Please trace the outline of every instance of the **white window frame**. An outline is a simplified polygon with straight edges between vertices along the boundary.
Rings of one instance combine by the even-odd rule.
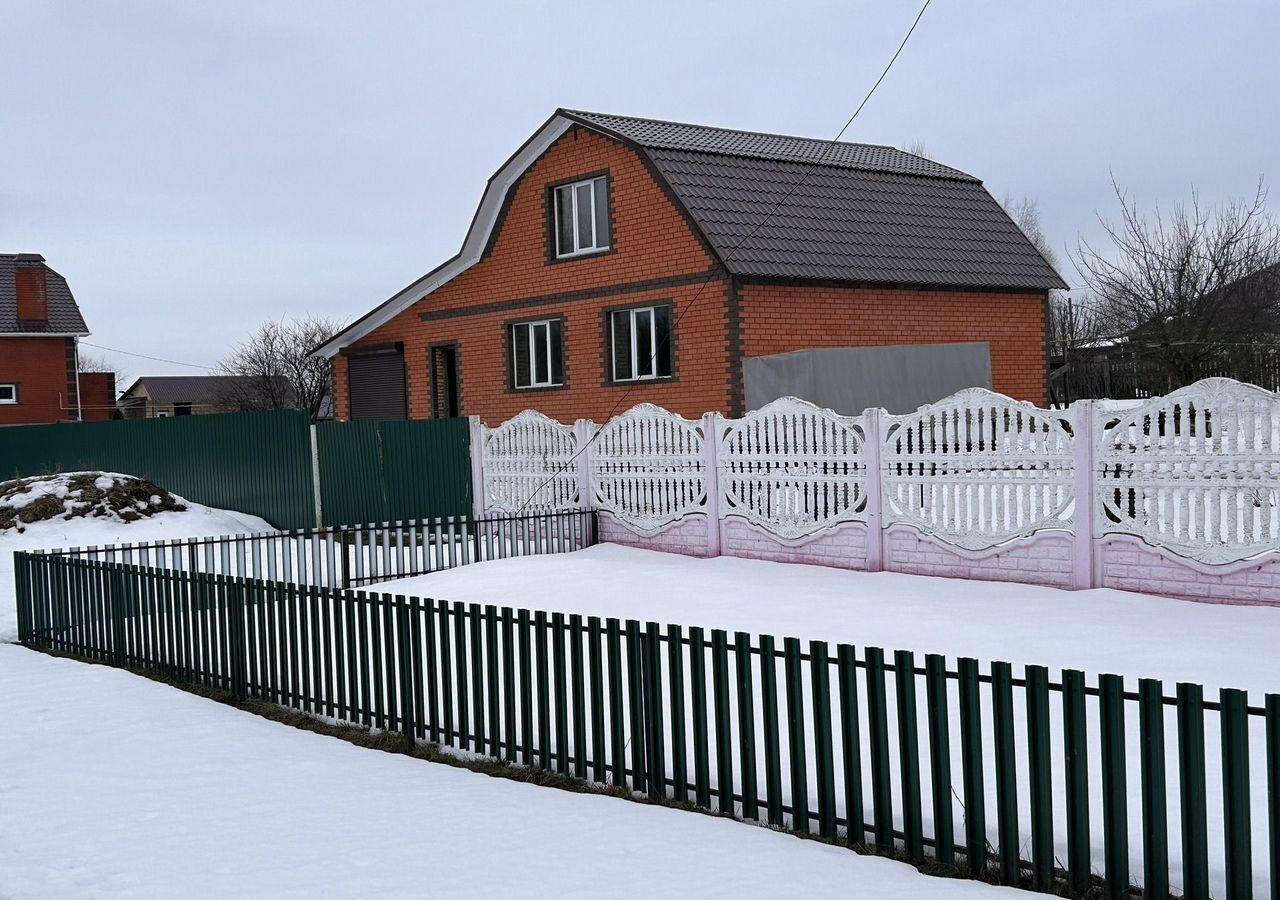
[[[563,386],[563,380],[557,381],[555,376],[556,368],[552,347],[552,327],[562,326],[562,319],[556,318],[511,323],[509,335],[512,372],[512,385],[517,390],[543,389]],[[520,385],[517,367],[519,362],[516,350],[516,329],[527,329],[529,349],[528,372],[529,384]],[[540,325],[547,325],[544,350],[546,354],[547,368],[547,381],[538,381],[534,337],[534,328]],[[561,334],[561,345],[563,351],[563,333]]]
[[[656,329],[656,313],[660,306],[638,307],[612,311],[609,315],[610,339],[611,373],[615,382],[627,382],[657,380],[671,378],[671,374],[659,375],[657,366],[659,346],[659,341]],[[632,373],[631,377],[625,378],[618,377],[616,330],[617,316],[627,314],[630,324],[630,344],[629,349]],[[653,354],[647,360],[650,370],[649,374],[637,375],[639,357],[637,321],[644,316],[648,317]],[[673,323],[669,326],[668,345],[671,340],[670,331],[673,327]],[[669,345],[667,351],[671,352]]]
[[[597,191],[605,191],[607,208],[607,174],[571,183],[557,185],[552,189],[553,205],[553,229],[557,260],[602,252],[610,249],[608,223],[603,223],[605,227],[601,228],[602,223],[596,220],[595,213],[597,206]],[[589,185],[591,192],[590,213],[592,217],[592,230],[594,245],[587,247],[578,247],[579,233],[578,225],[579,219],[578,188]],[[572,209],[570,211],[572,223],[573,247],[567,250],[561,246],[560,215],[561,197],[566,190],[571,200]]]
[[[10,396],[6,398],[0,393],[0,405],[17,405],[20,403],[19,394],[19,383],[0,383],[0,392],[3,392],[7,389]]]

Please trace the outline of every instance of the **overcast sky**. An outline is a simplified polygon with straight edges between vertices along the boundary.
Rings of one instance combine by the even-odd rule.
[[[68,278],[93,332],[92,343],[208,367],[264,318],[315,313],[353,319],[457,251],[487,178],[558,106],[818,137],[833,137],[878,75],[920,7],[918,1],[523,4],[393,2],[331,3],[84,3],[27,1],[9,8],[0,66],[0,252],[37,251]],[[934,0],[897,64],[844,139],[898,145],[922,142],[932,157],[982,178],[995,196],[1029,194],[1039,202],[1046,233],[1058,251],[1097,231],[1096,215],[1114,210],[1109,171],[1145,206],[1185,199],[1194,184],[1208,200],[1251,194],[1260,175],[1280,179],[1280,2],[1070,0]],[[196,373],[196,369],[108,354],[128,375]]]

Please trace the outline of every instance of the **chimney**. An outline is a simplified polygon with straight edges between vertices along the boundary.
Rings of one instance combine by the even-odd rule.
[[[48,314],[46,271],[43,256],[33,253],[19,253],[14,257],[17,307],[17,316],[20,324],[37,323],[47,326]]]

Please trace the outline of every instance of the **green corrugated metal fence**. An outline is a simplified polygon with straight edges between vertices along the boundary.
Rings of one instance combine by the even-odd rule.
[[[317,446],[321,474],[321,493],[324,524],[335,525],[404,520],[444,516],[466,516],[471,510],[472,497],[471,486],[469,422],[463,418],[401,421],[323,423],[317,427]]]
[[[194,502],[256,515],[281,528],[308,528],[316,523],[308,415],[300,411],[262,411],[203,416],[0,428],[0,479],[79,470],[101,470],[143,477]]]
[[[308,528],[317,524],[314,468],[308,415],[300,411],[262,411],[201,416],[92,423],[25,426],[0,429],[0,479],[81,470],[113,471],[145,478],[194,502],[258,515],[280,529]],[[337,525],[469,515],[471,508],[470,437],[467,419],[414,421],[323,423],[316,427],[316,452],[323,523]]]

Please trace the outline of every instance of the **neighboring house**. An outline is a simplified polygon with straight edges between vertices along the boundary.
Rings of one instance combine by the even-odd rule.
[[[229,412],[241,408],[239,398],[256,379],[252,376],[153,376],[138,378],[121,396],[118,404],[123,418],[157,418]]]
[[[1280,391],[1280,264],[1270,265],[1199,296],[1188,296],[1180,313],[1153,316],[1143,323],[1118,335],[1077,343],[1063,342],[1053,347],[1050,362],[1050,395],[1054,403],[1067,403],[1084,398],[1136,399],[1158,396],[1208,377],[1227,377],[1257,385],[1272,391]]]
[[[90,333],[65,278],[47,266],[42,255],[34,253],[0,254],[0,425],[34,424],[111,418],[113,410],[109,395],[115,389],[107,388],[109,401],[100,403],[105,373],[87,378],[78,372],[78,341]]]
[[[370,311],[315,352],[334,359],[338,418],[427,418],[475,414],[494,424],[529,406],[561,419],[606,418],[615,410],[648,400],[690,417],[712,409],[739,416],[745,408],[743,364],[746,359],[815,348],[975,343],[988,344],[993,388],[1021,399],[1044,402],[1046,394],[1045,318],[1047,291],[1066,286],[976,178],[938,163],[887,147],[822,141],[559,109],[490,179],[459,254]]]

